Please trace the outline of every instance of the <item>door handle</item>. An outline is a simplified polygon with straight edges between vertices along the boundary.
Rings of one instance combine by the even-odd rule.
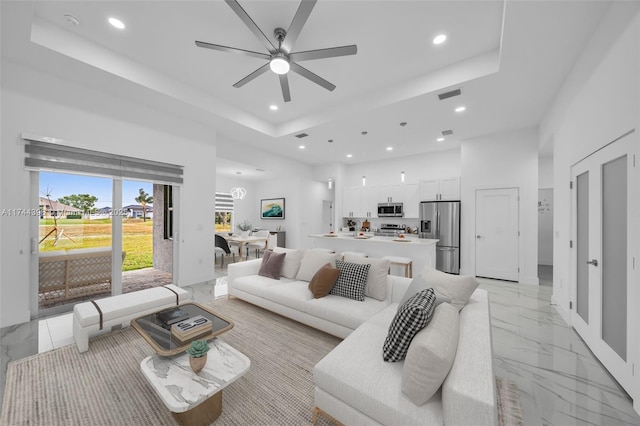
[[[477,240],[478,239],[482,238],[482,236],[480,235],[476,235]]]
[[[598,262],[597,259],[592,259],[594,260],[588,261],[585,263],[590,264],[597,267],[598,266]]]

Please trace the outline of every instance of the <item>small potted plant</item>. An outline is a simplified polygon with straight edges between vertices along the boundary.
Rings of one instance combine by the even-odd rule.
[[[252,228],[252,224],[247,220],[243,220],[245,221],[236,225],[239,230],[240,228],[241,234],[241,236],[248,236]]]
[[[196,340],[191,342],[189,347],[187,351],[189,355],[189,362],[192,369],[196,374],[202,370],[206,364],[207,360],[207,353],[210,348],[206,340]]]

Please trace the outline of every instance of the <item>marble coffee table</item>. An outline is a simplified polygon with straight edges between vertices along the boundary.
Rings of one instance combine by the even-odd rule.
[[[141,362],[141,370],[147,380],[178,422],[183,425],[209,425],[219,416],[222,410],[222,389],[232,383],[247,372],[250,367],[250,362],[249,358],[218,338],[209,341],[210,349],[207,355],[207,363],[203,370],[196,375],[190,367],[187,353],[169,357],[158,355],[150,355]]]

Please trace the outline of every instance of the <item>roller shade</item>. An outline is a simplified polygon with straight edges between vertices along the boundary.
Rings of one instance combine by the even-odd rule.
[[[176,165],[89,150],[24,138],[25,142],[25,168],[29,170],[51,170],[63,172],[72,172],[111,177],[117,177],[149,181],[156,183],[173,184],[183,184],[183,167]]]
[[[215,197],[215,212],[234,212],[234,201],[230,193],[224,193],[216,192]]]

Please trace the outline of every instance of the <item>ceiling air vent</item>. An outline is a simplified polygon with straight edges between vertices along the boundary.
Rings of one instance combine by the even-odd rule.
[[[294,136],[298,138],[300,139],[308,136],[309,136],[309,135],[305,133],[301,133]]]
[[[442,100],[453,97],[461,95],[461,89],[457,89],[444,93],[438,94],[439,99]]]
[[[441,132],[443,136],[448,136],[453,135],[453,131],[451,130],[445,130]]]

